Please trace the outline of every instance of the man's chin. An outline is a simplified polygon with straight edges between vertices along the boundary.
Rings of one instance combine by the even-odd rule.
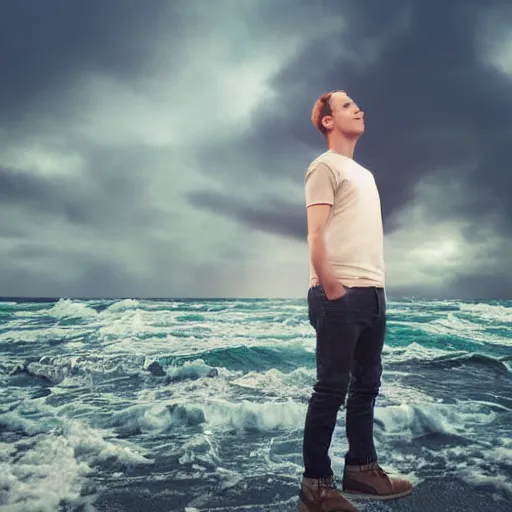
[[[344,133],[345,136],[349,138],[356,138],[360,136],[364,133],[365,129],[364,125],[363,127],[358,127],[345,132]]]

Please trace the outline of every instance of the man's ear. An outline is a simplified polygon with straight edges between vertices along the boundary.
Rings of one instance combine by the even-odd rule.
[[[322,124],[326,130],[331,130],[333,127],[333,120],[332,116],[328,115],[329,116],[324,116],[322,120]]]

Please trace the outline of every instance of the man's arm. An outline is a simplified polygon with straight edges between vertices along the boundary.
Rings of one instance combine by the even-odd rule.
[[[318,276],[320,282],[329,300],[331,300],[342,297],[345,293],[344,288],[335,276],[331,266],[327,259],[327,254],[325,246],[325,227],[330,214],[331,208],[331,204],[315,204],[307,208],[308,240],[311,262]]]
[[[328,298],[333,299],[342,297],[346,291],[336,278],[332,269],[328,262],[325,244],[325,230],[334,200],[337,185],[335,175],[329,167],[322,163],[318,163],[308,170],[305,179],[305,189],[307,213],[308,240],[311,262],[315,270]]]

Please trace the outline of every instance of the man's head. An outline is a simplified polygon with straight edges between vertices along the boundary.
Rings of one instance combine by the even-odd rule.
[[[322,95],[315,103],[312,113],[312,123],[318,129],[327,137],[331,134],[338,134],[344,137],[352,139],[357,138],[364,133],[364,114],[353,100],[343,90],[336,90]]]

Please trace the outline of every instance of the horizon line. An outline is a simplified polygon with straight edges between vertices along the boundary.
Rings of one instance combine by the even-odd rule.
[[[22,295],[20,296],[0,296],[0,302],[14,302],[21,301],[28,302],[32,301],[43,302],[53,302],[61,300],[74,300],[83,301],[100,300],[109,301],[132,300],[163,301],[200,301],[231,300],[247,300],[251,301],[272,300],[306,300],[306,295],[303,297],[261,297],[227,296],[223,297],[219,296],[207,297],[183,297],[136,296],[65,296],[40,296]],[[476,297],[472,298],[419,296],[410,295],[396,296],[392,293],[387,293],[388,301],[413,300],[442,301],[510,301],[512,299],[502,298],[480,298]]]

